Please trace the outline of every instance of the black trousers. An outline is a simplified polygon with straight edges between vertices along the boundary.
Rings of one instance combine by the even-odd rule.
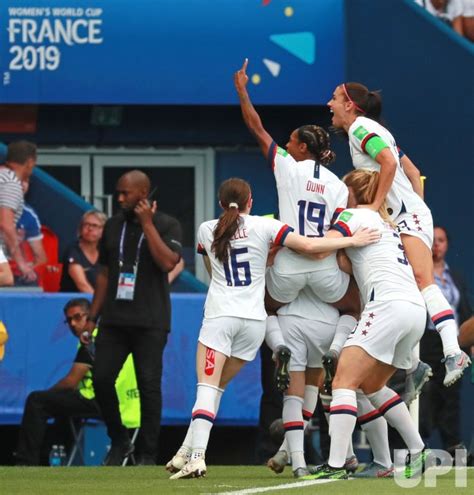
[[[30,394],[27,398],[21,425],[16,455],[17,459],[17,463],[31,465],[39,465],[41,448],[46,432],[48,418],[75,415],[99,415],[99,409],[95,400],[89,400],[84,398],[77,390],[63,389],[56,390],[36,391]]]
[[[444,449],[448,450],[453,447],[457,446],[461,443],[460,428],[460,391],[462,379],[449,387],[442,385],[445,374],[445,366],[441,361],[443,355],[441,338],[436,331],[426,330],[420,342],[420,359],[430,365],[433,371],[433,377],[425,386],[420,396],[420,433],[424,440],[428,439],[434,429],[438,429],[441,437]]]
[[[132,353],[134,361],[138,388],[140,396],[141,418],[140,432],[137,441],[137,450],[142,455],[157,457],[158,443],[161,420],[162,398],[161,393],[162,361],[163,353],[167,340],[168,333],[156,329],[117,327],[101,327],[96,340],[96,352],[93,373],[93,382],[97,400],[110,437],[113,443],[119,444],[128,439],[128,433],[121,421],[118,399],[115,388],[115,381],[128,355]]]

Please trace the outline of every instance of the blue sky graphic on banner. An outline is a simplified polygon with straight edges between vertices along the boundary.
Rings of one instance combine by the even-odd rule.
[[[232,77],[246,56],[250,59],[248,73],[253,100],[260,104],[325,104],[335,86],[343,80],[345,66],[343,0],[93,0],[89,1],[59,0],[3,0],[0,4],[0,102],[7,103],[226,104],[237,104]]]

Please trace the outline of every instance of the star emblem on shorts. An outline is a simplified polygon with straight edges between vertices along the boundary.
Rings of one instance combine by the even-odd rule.
[[[416,214],[411,215],[413,216],[413,219],[417,220],[418,219],[418,215]]]
[[[420,221],[419,220],[415,220],[414,222],[416,225],[420,224]]]
[[[369,313],[368,317],[372,319],[376,316],[375,315],[372,311],[371,313]]]
[[[419,225],[417,228],[418,231],[422,231],[422,229]]]
[[[366,336],[368,333],[368,331],[366,330],[364,330],[361,332],[363,336]]]
[[[367,321],[365,324],[366,327],[369,327],[373,324],[369,321]]]

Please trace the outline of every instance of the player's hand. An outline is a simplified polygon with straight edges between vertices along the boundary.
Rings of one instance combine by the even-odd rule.
[[[378,229],[371,229],[364,227],[365,228],[360,228],[356,231],[352,237],[353,247],[360,247],[380,241],[381,233]]]
[[[138,202],[134,209],[134,212],[140,222],[142,226],[152,221],[153,216],[157,208],[155,201],[151,206],[147,199],[143,199]]]
[[[268,254],[266,266],[269,267],[273,266],[275,258],[277,254],[283,247],[284,246],[272,245],[272,247],[270,249]]]
[[[246,71],[248,64],[248,60],[246,57],[245,59],[241,68],[241,69],[234,73],[234,82],[236,89],[239,94],[245,90],[249,79],[246,73]]]
[[[21,263],[23,264],[18,264],[18,267],[21,272],[21,275],[24,280],[28,282],[32,282],[36,280],[37,280],[37,275],[32,266],[27,263]]]

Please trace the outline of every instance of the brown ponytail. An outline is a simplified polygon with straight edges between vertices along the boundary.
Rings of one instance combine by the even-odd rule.
[[[211,250],[219,261],[224,262],[228,260],[230,240],[235,234],[241,223],[240,212],[245,210],[251,195],[250,185],[244,180],[237,178],[232,178],[223,182],[219,188],[218,194],[218,198],[223,209],[223,211],[214,230],[214,239],[212,243]]]
[[[382,104],[382,99],[378,91],[369,91],[367,87],[362,84],[355,82],[349,82],[342,85],[344,91],[348,100],[354,103],[356,109],[358,114],[365,116],[380,123],[381,122]]]

